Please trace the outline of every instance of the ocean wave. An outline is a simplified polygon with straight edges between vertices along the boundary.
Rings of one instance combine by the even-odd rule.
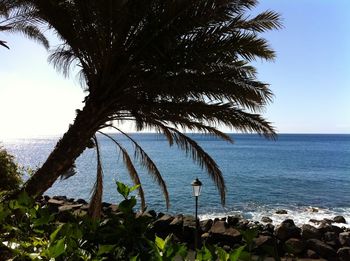
[[[250,208],[246,210],[238,210],[223,212],[209,212],[199,215],[200,220],[219,218],[238,215],[248,220],[253,221],[257,221],[265,224],[261,221],[263,217],[268,217],[272,220],[272,224],[277,225],[283,221],[287,219],[292,219],[297,226],[300,226],[304,224],[309,224],[317,227],[320,224],[315,221],[321,221],[325,219],[332,220],[337,216],[343,216],[347,222],[346,224],[342,223],[332,223],[336,226],[350,228],[350,208],[344,208],[330,209],[314,207],[310,206],[298,207],[289,207],[273,206],[271,207],[265,206],[261,207],[257,207],[255,211]],[[276,212],[281,209],[286,210],[287,214],[277,214]]]

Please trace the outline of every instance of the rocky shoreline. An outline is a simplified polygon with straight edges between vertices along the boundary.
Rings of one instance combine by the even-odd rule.
[[[248,243],[244,236],[244,232],[252,229],[256,230],[256,234],[251,243],[253,251],[256,255],[265,254],[267,249],[274,249],[280,257],[301,258],[305,258],[309,260],[329,260],[350,261],[350,228],[340,227],[347,222],[342,216],[337,216],[332,219],[316,220],[311,221],[316,225],[305,224],[297,227],[292,219],[286,219],[282,223],[275,226],[269,217],[263,217],[261,222],[254,222],[244,219],[239,216],[227,216],[229,217],[204,220],[199,222],[199,244],[215,244],[223,248],[228,251],[239,246]],[[196,222],[194,217],[180,214],[174,216],[162,213],[157,213],[152,210],[139,215],[147,215],[153,220],[151,231],[161,237],[165,237],[170,234],[173,234],[174,239],[179,242],[185,243],[191,248],[193,248]],[[81,199],[69,199],[64,196],[55,196],[51,198],[47,196],[44,196],[37,201],[42,205],[47,205],[50,211],[57,214],[57,219],[62,222],[66,222],[71,213],[81,216],[86,214],[89,206],[85,200]],[[102,207],[104,216],[118,213],[118,206],[113,204],[103,203]],[[282,210],[280,214],[286,213]]]

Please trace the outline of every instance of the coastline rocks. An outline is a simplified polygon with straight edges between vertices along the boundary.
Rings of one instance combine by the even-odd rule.
[[[319,239],[321,238],[321,234],[319,230],[315,227],[308,224],[304,224],[302,227],[301,232],[301,236],[304,240],[313,239]]]
[[[222,221],[218,221],[214,223],[209,231],[208,243],[213,244],[215,244],[222,243],[220,244],[232,246],[237,243],[238,243],[242,240],[242,236],[240,232],[236,229],[228,225],[226,222]]]
[[[286,252],[291,253],[295,255],[298,255],[305,251],[305,245],[303,241],[299,239],[295,238],[289,238],[285,243]]]
[[[342,222],[347,221],[340,216],[336,217],[332,220],[322,220],[318,221],[320,225],[317,227],[307,224],[305,224],[300,227],[296,226],[292,219],[287,219],[275,227],[271,222],[271,218],[267,216],[263,217],[261,222],[253,222],[245,219],[240,216],[229,216],[225,218],[210,219],[199,221],[199,232],[198,230],[199,245],[204,243],[217,245],[226,249],[227,251],[251,242],[246,242],[243,237],[244,234],[248,229],[255,228],[256,234],[254,234],[255,238],[248,240],[253,240],[253,255],[266,255],[267,248],[275,253],[279,253],[280,257],[292,257],[301,260],[315,259],[318,260],[329,260],[350,261],[350,229],[333,225],[332,223]],[[150,229],[146,232],[150,235],[157,235],[163,238],[171,234],[176,242],[184,243],[193,250],[196,225],[196,219],[192,216],[163,214],[151,210],[143,213],[137,213],[136,217],[143,216],[147,216],[151,222]],[[55,213],[58,221],[63,222],[69,221],[75,216],[83,216],[87,214],[89,207],[85,200],[81,200],[68,199],[63,196],[50,197],[43,196],[38,199],[38,203],[42,206],[47,206],[51,213]],[[102,218],[110,217],[108,215],[119,215],[118,205],[106,203],[102,203],[102,209],[103,213]]]
[[[344,217],[342,216],[337,216],[335,217],[334,217],[333,221],[336,223],[342,223],[346,224],[347,223]]]
[[[344,247],[339,249],[338,249],[337,253],[339,261],[349,261],[350,259],[350,247]]]
[[[350,247],[350,232],[341,232],[343,233],[339,233],[339,241],[342,246],[345,246]]]
[[[278,210],[274,213],[279,214],[288,214],[288,212],[286,210],[282,209],[280,210]]]
[[[285,241],[291,238],[300,238],[300,235],[301,229],[296,226],[295,227],[294,221],[290,219],[287,219],[281,223],[276,229],[275,232],[275,236],[282,241]]]
[[[261,221],[265,223],[271,223],[274,221],[272,219],[266,216],[265,216],[261,218]]]
[[[316,239],[311,239],[307,240],[307,247],[312,250],[314,251],[320,256],[327,259],[327,260],[332,261],[337,259],[337,254],[335,250],[331,247],[325,243],[320,240]]]

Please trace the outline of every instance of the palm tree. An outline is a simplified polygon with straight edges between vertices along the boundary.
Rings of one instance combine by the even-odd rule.
[[[73,166],[75,160],[87,147],[96,133],[106,126],[112,126],[132,142],[139,159],[162,188],[168,202],[166,186],[156,166],[135,140],[118,129],[118,124],[124,121],[135,121],[137,130],[152,129],[165,135],[170,146],[174,144],[185,151],[206,170],[219,190],[223,204],[226,190],[223,176],[216,162],[193,140],[179,130],[185,130],[206,132],[231,142],[230,137],[218,130],[218,126],[227,126],[242,132],[256,132],[269,138],[276,136],[273,127],[259,114],[271,100],[273,96],[268,84],[258,81],[256,75],[256,69],[249,63],[255,59],[272,60],[275,55],[265,39],[260,37],[259,33],[280,27],[279,15],[271,11],[266,11],[254,17],[249,17],[245,13],[257,4],[257,0],[195,0],[191,1],[137,0],[120,1],[108,0],[16,0],[15,2],[30,8],[39,23],[46,23],[62,40],[62,44],[50,54],[49,60],[67,76],[72,66],[78,66],[87,94],[84,109],[78,111],[74,122],[60,140],[46,161],[29,180],[23,189],[31,195],[37,196],[45,191],[63,174]],[[139,183],[138,175],[129,155],[116,138],[110,137],[123,154],[123,158],[135,183]],[[98,177],[102,176],[102,170],[98,169]]]
[[[21,33],[29,38],[37,41],[43,45],[47,50],[49,47],[49,42],[43,34],[38,26],[37,20],[33,17],[31,8],[27,8],[19,3],[15,3],[15,1],[4,0],[0,0],[0,32]],[[9,49],[10,49],[5,40],[0,40],[0,45]]]

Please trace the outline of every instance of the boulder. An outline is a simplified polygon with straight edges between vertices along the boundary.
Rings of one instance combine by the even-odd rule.
[[[275,243],[275,240],[270,236],[259,235],[257,238],[254,238],[254,243],[255,247],[262,250],[266,247],[274,247]]]
[[[241,219],[242,219],[241,216],[235,215],[237,216],[228,216],[227,219],[227,223],[231,226],[236,226]]]
[[[338,234],[337,234],[334,232],[326,232],[323,236],[324,241],[329,245],[333,247],[338,247],[339,245],[339,243]]]
[[[88,204],[88,202],[86,200],[82,199],[78,199],[76,202],[79,204]]]
[[[350,259],[350,247],[342,247],[344,248],[339,248],[337,252],[338,260],[341,261],[349,261]]]
[[[321,221],[323,220],[312,219],[309,220],[310,223],[314,223],[314,224],[318,225],[323,222]]]
[[[309,248],[306,252],[306,257],[313,259],[319,259],[319,255],[314,251],[310,249]]]
[[[82,206],[82,204],[64,204],[66,205],[59,206],[58,209],[59,212],[68,211],[72,211],[78,209],[80,209]]]
[[[218,221],[214,223],[209,231],[209,234],[208,243],[213,244],[222,243],[223,245],[227,245],[232,246],[236,243],[240,242],[242,238],[242,236],[240,232],[232,227],[228,226],[227,222],[222,221]]]
[[[266,216],[265,216],[261,218],[261,221],[265,223],[271,223],[274,221],[272,219]]]
[[[343,232],[339,234],[339,241],[342,246],[345,246],[350,247],[350,232]]]
[[[171,233],[173,233],[180,239],[182,238],[183,230],[183,215],[180,214],[180,215],[175,216],[173,220],[171,221],[169,226]]]
[[[305,247],[304,243],[301,239],[295,238],[289,238],[285,243],[285,251],[292,254],[297,255],[301,254],[305,249]]]
[[[154,210],[149,210],[148,213],[154,218],[156,218],[157,214]]]
[[[165,214],[160,218],[153,222],[153,229],[154,233],[163,238],[164,238],[171,233],[170,226],[170,224],[173,220],[175,218],[169,215]]]
[[[274,233],[275,227],[275,226],[270,223],[266,224],[263,228],[262,234],[263,232],[263,234],[267,234],[272,235]]]
[[[274,213],[279,214],[288,214],[288,212],[286,210],[282,209],[280,210],[278,210]]]
[[[322,235],[326,233],[327,232],[333,232],[337,234],[338,235],[343,232],[343,228],[342,230],[340,227],[324,223],[320,223],[322,224],[318,227],[318,229]]]
[[[320,256],[327,259],[327,260],[332,261],[337,259],[337,255],[334,249],[325,243],[320,240],[316,239],[311,239],[307,240],[307,245],[308,249],[310,249],[314,251]]]
[[[293,220],[289,219],[288,219],[284,221],[275,229],[275,234],[277,238],[283,241],[285,241],[291,238],[300,238],[300,235],[301,229],[296,226],[295,225]]]
[[[52,199],[62,201],[67,201],[67,197],[65,196],[53,196]]]
[[[200,226],[203,233],[204,231],[204,233],[208,232],[213,224],[213,220],[209,219],[207,220],[200,221]]]
[[[333,221],[336,223],[342,223],[346,224],[347,223],[344,217],[342,216],[337,216],[335,217],[334,217]]]
[[[319,230],[315,227],[307,224],[304,224],[302,227],[301,236],[304,240],[313,239],[319,239],[321,238],[321,234]]]
[[[50,205],[57,206],[61,206],[65,204],[65,202],[66,201],[62,200],[52,198],[48,200],[47,204]]]

